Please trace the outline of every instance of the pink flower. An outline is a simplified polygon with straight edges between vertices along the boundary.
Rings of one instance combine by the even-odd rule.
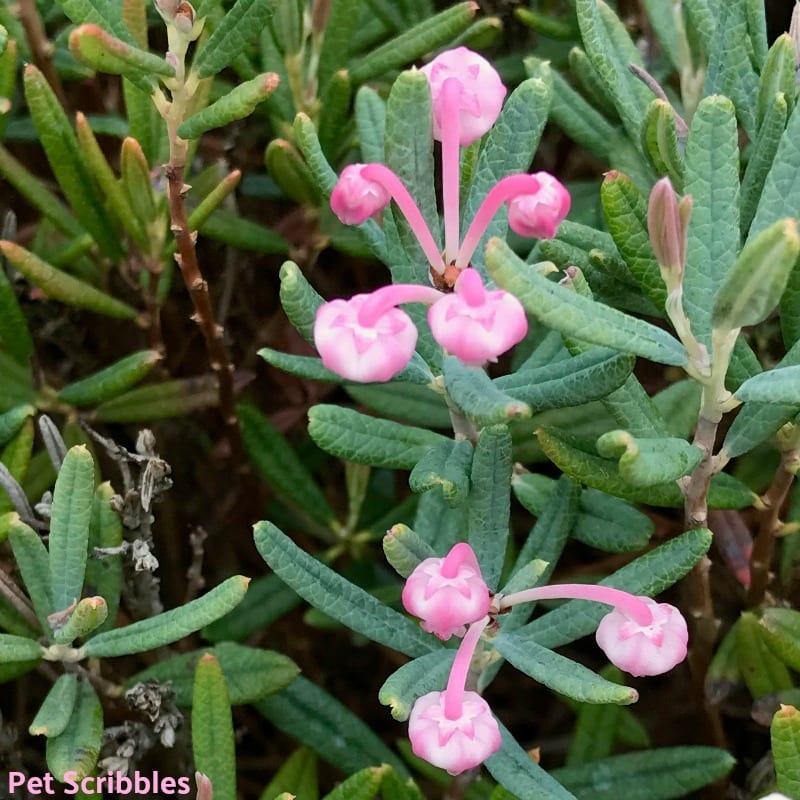
[[[446,692],[431,692],[419,698],[414,704],[409,719],[409,736],[414,754],[454,776],[479,765],[501,747],[501,736],[498,725],[487,702],[475,692],[465,691],[463,697],[459,716],[449,718],[446,711]]]
[[[428,310],[428,321],[434,337],[441,346],[468,365],[479,366],[494,360],[524,338],[528,327],[524,309],[516,297],[502,290],[486,290],[479,274],[472,267],[462,270],[454,286],[454,293],[446,295]]]
[[[621,669],[636,677],[657,675],[666,672],[685,659],[687,653],[688,631],[685,619],[674,606],[664,603],[659,604],[649,598],[639,598],[649,606],[652,613],[652,620],[649,625],[638,622],[618,607],[603,618],[596,632],[596,640],[611,662]]]
[[[448,78],[457,81],[459,90],[457,100],[457,118],[459,130],[458,143],[463,146],[468,145],[486,133],[497,120],[507,91],[494,67],[483,57],[465,47],[459,47],[442,53],[421,69],[430,83],[432,99],[434,138],[442,140],[442,129],[454,119],[445,111],[442,99],[442,89]]]
[[[370,294],[357,295],[347,300],[339,299],[323,304],[317,311],[313,330],[315,344],[322,358],[323,365],[346,379],[357,382],[385,382],[397,375],[408,363],[414,352],[418,335],[416,327],[408,315],[394,306],[406,302],[432,302],[442,295],[432,288],[413,285],[398,284],[384,287]]]
[[[569,192],[554,176],[546,172],[539,172],[532,176],[538,180],[540,187],[538,191],[532,194],[520,195],[510,201],[508,217],[509,224],[513,231],[522,236],[532,238],[554,238],[559,225],[569,213],[571,202]]]
[[[449,639],[453,635],[464,636],[465,626],[486,616],[490,602],[489,590],[482,577],[475,553],[470,546],[462,542],[454,546],[445,558],[429,558],[422,561],[406,580],[402,594],[403,605],[409,613],[420,618],[422,628],[443,640]]]
[[[380,182],[367,178],[362,174],[364,169],[370,165],[363,164],[352,164],[344,168],[331,195],[330,202],[331,208],[343,224],[350,225],[361,224],[377,212],[383,210],[391,200],[389,193]]]

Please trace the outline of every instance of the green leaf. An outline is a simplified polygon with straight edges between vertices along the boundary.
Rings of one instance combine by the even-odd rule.
[[[782,705],[773,718],[770,728],[772,750],[775,766],[778,790],[790,797],[795,796],[800,792],[800,713],[794,706]]]
[[[609,93],[584,50],[579,47],[573,47],[569,53],[569,67],[571,75],[582,92],[602,113],[611,118],[618,118],[613,98]]]
[[[488,193],[502,178],[515,173],[527,171],[539,144],[548,116],[553,94],[552,79],[548,66],[541,66],[538,74],[522,82],[507,99],[497,120],[488,133],[481,147],[472,180],[467,193],[462,214],[462,225],[465,231]],[[471,265],[483,270],[486,244],[492,236],[505,237],[508,227],[506,210],[499,210],[482,236],[471,260]]]
[[[155,197],[148,163],[139,143],[131,137],[126,137],[121,148],[121,184],[128,198],[130,206],[147,231],[153,228],[162,228],[161,211]]]
[[[441,48],[465,30],[470,24],[478,11],[473,2],[461,2],[417,24],[380,46],[371,50],[368,54],[353,61],[348,67],[354,85],[359,85],[372,80],[391,70],[398,69],[432,51]]]
[[[14,556],[43,632],[50,633],[48,617],[54,610],[50,581],[49,562],[47,550],[39,535],[19,519],[17,515],[13,514],[9,523],[8,536]]]
[[[642,129],[643,144],[655,167],[658,175],[669,177],[677,192],[682,193],[684,174],[684,165],[676,130],[677,114],[669,102],[656,98],[650,105]]]
[[[500,722],[499,726],[502,738],[502,748],[486,760],[485,765],[493,778],[507,790],[520,798],[535,798],[539,800],[575,800],[575,797],[547,772],[537,764],[517,742],[509,731]]]
[[[693,529],[644,554],[601,581],[599,585],[622,589],[636,595],[656,596],[682,578],[697,564],[707,551],[711,543],[712,533],[707,529]],[[517,633],[521,645],[526,637],[544,647],[554,649],[595,631],[601,619],[607,613],[607,607],[585,600],[572,600],[534,620]]]
[[[282,139],[273,139],[269,144],[265,152],[265,165],[268,173],[285,195],[301,205],[317,206],[321,203],[318,191],[308,166],[292,143]]]
[[[352,775],[341,783],[331,792],[325,796],[324,800],[373,800],[382,782],[384,777],[391,768],[387,763],[377,767],[368,767]]]
[[[43,75],[35,66],[27,64],[24,73],[25,98],[41,143],[54,174],[80,222],[91,234],[104,253],[117,260],[122,254],[119,239],[99,197],[95,191],[88,171],[81,158],[76,136],[62,107]]]
[[[626,431],[618,430],[608,432],[597,440],[597,452],[605,458],[619,458],[619,472],[622,478],[635,486],[646,487],[670,482],[690,473],[699,463],[703,455],[700,449],[682,439],[673,438],[639,439],[632,436]]]
[[[622,796],[628,800],[670,800],[687,796],[692,792],[721,778],[729,772],[736,760],[725,751],[717,748],[696,746],[688,747],[661,748],[639,753],[629,753],[583,764],[556,769],[551,774],[578,797],[595,800],[619,800]]]
[[[750,692],[755,699],[792,687],[793,681],[784,663],[774,655],[764,639],[757,617],[752,612],[744,612],[740,618],[736,634],[736,652],[742,676]]]
[[[484,427],[514,420],[531,418],[532,411],[529,406],[499,389],[482,368],[467,367],[456,357],[448,356],[443,363],[446,389],[453,403],[480,427]]]
[[[58,397],[63,402],[78,406],[97,404],[110,399],[129,389],[144,378],[163,356],[155,350],[144,350],[129,355],[89,377],[68,385],[59,392]]]
[[[756,131],[755,109],[758,86],[758,78],[753,67],[748,49],[749,41],[744,3],[720,3],[717,11],[718,19],[715,32],[711,42],[708,67],[703,92],[703,96],[722,95],[731,98],[736,107],[736,113],[749,137],[754,139]]]
[[[492,640],[499,653],[513,666],[554,691],[568,696],[578,701],[598,704],[611,703],[626,705],[636,702],[639,698],[636,690],[606,680],[580,664],[535,643],[525,636],[518,638],[513,632],[506,634],[503,630]]]
[[[237,409],[242,428],[242,439],[249,458],[269,484],[290,507],[325,527],[330,527],[335,520],[335,515],[321,490],[295,451],[269,420],[254,405],[240,404]]]
[[[226,680],[219,662],[210,652],[200,657],[196,664],[192,706],[192,751],[196,769],[210,778],[214,788],[214,797],[218,800],[236,800],[236,760],[233,724]]]
[[[63,781],[66,772],[75,771],[74,779],[79,782],[85,777],[94,773],[103,738],[103,710],[99,698],[89,681],[83,680],[79,684],[72,713],[64,730],[58,735],[48,738],[46,751],[48,768],[59,781]]]
[[[450,429],[452,424],[449,411],[442,395],[429,384],[434,378],[421,358],[416,353],[407,368],[390,383],[380,384],[345,384],[345,390],[357,403],[382,415],[390,417],[422,427]],[[410,382],[400,382],[401,378]],[[424,378],[426,385],[422,386]]]
[[[324,153],[334,158],[339,154],[349,145],[351,128],[351,111],[353,87],[349,74],[346,70],[339,70],[334,75],[321,97],[323,112],[319,122],[319,135],[320,143]]]
[[[382,705],[390,706],[392,717],[398,721],[407,721],[414,702],[420,697],[432,691],[441,690],[446,686],[455,655],[455,650],[441,649],[419,657],[405,664],[391,674],[385,681],[379,691],[378,698]]]
[[[547,456],[563,471],[577,480],[591,487],[632,502],[641,502],[649,505],[679,508],[683,506],[683,496],[677,484],[672,482],[641,488],[632,485],[621,476],[618,463],[595,455],[593,447],[562,431],[552,428],[540,428],[537,432],[538,442]],[[708,499],[710,508],[742,508],[750,506],[757,498],[749,489],[726,473],[721,473],[712,479]]]
[[[114,627],[119,603],[122,578],[122,558],[121,554],[90,557],[86,565],[85,583],[87,592],[102,596],[106,602],[108,610],[108,619],[96,630],[100,632]],[[89,529],[89,543],[90,553],[96,548],[118,548],[123,539],[122,523],[120,517],[111,507],[110,502],[115,492],[108,481],[98,485],[94,492]]]
[[[309,434],[319,447],[333,455],[355,462],[397,469],[412,469],[431,447],[444,439],[441,435],[427,430],[367,416],[353,410],[333,405],[318,404],[309,410]]]
[[[275,575],[262,575],[253,580],[242,602],[229,613],[212,623],[203,630],[203,636],[213,642],[218,642],[228,640],[241,641],[257,630],[264,629],[299,604],[301,599]]]
[[[291,323],[306,340],[313,343],[313,328],[316,311],[323,304],[324,300],[313,288],[306,279],[298,265],[291,261],[286,261],[280,268],[280,299],[284,310]]]
[[[135,388],[113,398],[97,406],[93,413],[93,418],[105,422],[140,422],[186,415],[196,410],[214,406],[218,403],[218,391],[216,377],[208,375],[201,375],[193,378],[164,381]]]
[[[421,493],[437,487],[441,487],[443,499],[451,506],[461,505],[466,499],[469,493],[470,473],[472,465],[474,449],[472,443],[466,440],[447,440],[437,444],[416,464],[409,477],[409,485],[413,492]]]
[[[264,521],[256,524],[254,531],[256,547],[262,557],[276,574],[309,603],[345,625],[375,641],[412,656],[420,655],[437,649],[437,643],[413,622],[387,606],[359,587],[351,583],[300,549],[274,525]]]
[[[27,365],[33,353],[33,343],[26,319],[18,302],[15,288],[8,277],[2,263],[4,259],[0,258],[0,342],[9,355],[18,363],[22,365]],[[2,162],[0,158],[0,173],[2,170]]]
[[[28,731],[32,736],[43,735],[49,738],[60,735],[66,728],[71,718],[76,701],[79,687],[78,680],[74,674],[67,673],[61,675],[50,689],[29,727]]]
[[[427,558],[436,557],[437,554],[431,546],[406,525],[402,524],[397,524],[388,530],[382,541],[383,550],[387,560],[402,578],[407,578],[420,563]]]
[[[773,104],[776,96],[782,94],[786,100],[790,112],[794,104],[795,84],[795,47],[789,34],[785,33],[776,39],[767,56],[759,81],[756,109],[756,120],[757,128],[760,133],[770,108]]]
[[[182,606],[120,628],[98,634],[87,642],[82,649],[87,657],[114,657],[151,650],[176,641],[198,630],[227,613],[240,602],[246,592],[249,579],[243,576],[232,576],[203,596]]]
[[[208,78],[219,72],[231,63],[237,54],[241,53],[255,35],[265,27],[273,13],[275,4],[272,0],[236,0],[235,4],[224,15],[221,22],[199,50],[192,65],[192,71],[200,78]]]
[[[439,243],[439,223],[433,177],[434,173],[433,150],[431,146],[433,134],[433,120],[430,85],[426,76],[415,70],[401,73],[393,85],[387,101],[385,148],[386,163],[400,178],[417,204],[435,242]],[[401,244],[411,267],[410,272],[391,264],[395,281],[425,282],[429,280],[430,266],[407,220],[392,206],[392,212]]]
[[[134,44],[134,39],[122,19],[122,5],[108,0],[58,0],[58,5],[70,20],[77,25],[85,23],[94,23],[109,31],[121,40]]]
[[[69,38],[69,48],[72,55],[96,71],[125,76],[143,91],[153,92],[156,87],[155,75],[174,79],[175,69],[162,58],[118,39],[96,24],[88,23],[73,29]]]
[[[317,760],[315,755],[305,747],[300,747],[291,754],[261,793],[260,800],[278,800],[278,796],[284,791],[296,800],[318,800],[319,794],[317,779]]]
[[[692,325],[692,333],[711,350],[711,338],[712,310],[719,291],[731,271],[739,248],[739,165],[738,130],[733,106],[727,98],[712,97],[702,100],[693,119],[687,143],[685,194],[693,196],[693,209],[689,224],[683,289],[684,307]]]
[[[108,609],[105,601],[101,596],[82,598],[77,604],[64,625],[60,627],[55,627],[53,639],[56,644],[70,644],[79,638],[85,638],[102,625],[108,619]]]
[[[760,323],[773,311],[785,289],[790,274],[800,254],[800,240],[795,219],[788,218],[772,225],[747,244],[740,254],[716,296],[711,323],[718,328],[731,330]]]
[[[602,398],[622,385],[631,373],[635,360],[632,356],[596,346],[572,358],[565,358],[553,363],[538,367],[529,368],[525,365],[512,374],[495,379],[493,383],[505,394],[529,405],[535,414],[549,409],[575,406]]]
[[[352,53],[353,39],[359,25],[362,0],[332,0],[324,31],[324,36],[320,50],[317,77],[320,92],[324,91],[335,73],[346,65]]]
[[[356,94],[355,103],[355,119],[361,153],[364,162],[383,162],[385,158],[385,144],[386,106],[385,102],[376,91],[367,86],[362,86]]]
[[[70,448],[63,462],[57,478],[53,495],[49,542],[49,570],[53,607],[56,612],[66,609],[81,597],[86,567],[89,527],[94,489],[94,461],[88,449],[83,445]]]
[[[800,366],[788,366],[790,367],[777,368],[759,374],[745,381],[736,392],[736,397],[743,401],[765,403],[784,404],[796,413],[800,404]]]
[[[125,319],[133,319],[138,315],[134,308],[112,297],[90,285],[50,265],[31,252],[11,242],[1,241],[0,252],[13,264],[16,269],[37,286],[50,298],[75,306],[113,317]]]
[[[487,266],[492,277],[498,284],[516,296],[522,303],[543,325],[580,340],[639,355],[661,363],[679,366],[686,364],[687,355],[684,348],[677,340],[659,328],[580,295],[565,287],[550,281],[516,256],[504,242],[494,238],[487,248]]]
[[[674,5],[664,3],[659,0],[644,0],[644,6],[647,12],[648,19],[672,65],[678,70],[682,69],[683,59],[679,32],[676,22],[676,10]]]
[[[288,252],[289,246],[285,239],[271,229],[245,218],[234,212],[218,208],[199,226],[199,230],[202,235],[212,239],[244,250],[272,254],[284,254]]]
[[[408,777],[408,771],[400,760],[371,730],[368,726],[329,694],[300,675],[287,689],[256,704],[255,708],[281,730],[313,750],[339,770],[350,773],[377,763],[388,763],[404,777]]]
[[[475,448],[470,479],[469,511],[467,540],[475,552],[485,581],[490,588],[497,589],[504,560],[509,531],[510,499],[510,481],[512,473],[512,444],[510,434],[506,425],[496,425],[482,430]]]
[[[773,654],[785,664],[795,670],[800,669],[800,613],[792,609],[775,607],[777,608],[767,608],[759,621],[761,626],[760,632],[762,637]]]
[[[577,0],[576,7],[578,21],[585,50],[600,79],[613,99],[626,131],[633,142],[638,145],[641,122],[652,97],[648,89],[632,75],[628,67],[631,62],[643,67],[641,57],[622,23],[602,0]]]
[[[38,662],[42,656],[42,648],[35,639],[8,634],[0,634],[0,663],[15,662],[24,662],[31,661]]]
[[[16,435],[27,419],[33,416],[36,412],[35,406],[27,404],[15,406],[15,407],[4,413],[0,414],[0,445],[4,445]]]

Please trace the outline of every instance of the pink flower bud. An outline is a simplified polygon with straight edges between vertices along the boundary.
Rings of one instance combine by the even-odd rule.
[[[484,581],[474,552],[470,546],[463,542],[454,546],[445,558],[429,558],[422,561],[406,580],[402,594],[403,605],[409,613],[420,618],[422,628],[445,641],[453,635],[463,636],[467,625],[484,617],[488,612],[490,601],[489,589]]]
[[[636,677],[657,675],[669,671],[686,657],[688,637],[687,623],[676,607],[669,604],[659,603],[649,598],[638,598],[649,607],[652,613],[652,622],[647,625],[637,622],[619,606],[602,619],[596,633],[597,644],[614,665]]]
[[[465,47],[459,47],[440,54],[421,69],[428,79],[431,89],[433,112],[433,130],[435,139],[442,141],[442,127],[447,125],[449,118],[443,113],[441,93],[444,82],[452,77],[460,83],[460,97],[458,103],[459,145],[467,146],[486,133],[497,120],[507,91],[494,67],[483,57]]]
[[[520,195],[509,201],[508,221],[512,230],[522,236],[530,238],[553,238],[559,226],[570,210],[571,200],[568,190],[554,176],[546,172],[538,172],[532,176],[539,181],[540,189],[532,194]]]
[[[412,708],[409,719],[409,736],[414,754],[451,774],[456,775],[479,765],[501,747],[501,736],[498,725],[486,701],[475,692],[469,691],[463,693],[460,716],[453,719],[448,718],[445,707],[446,692],[431,692],[419,698]]]
[[[343,170],[331,195],[330,202],[331,208],[342,223],[348,225],[360,224],[364,222],[374,214],[387,206],[391,198],[389,193],[382,184],[376,181],[366,179],[362,174],[362,170],[371,165],[365,164],[353,164],[348,166]]]
[[[428,322],[435,339],[442,347],[468,365],[479,366],[494,360],[524,338],[528,328],[525,311],[518,299],[504,290],[486,290],[478,272],[470,267],[462,271],[455,283],[454,293],[446,295],[429,309]]]
[[[654,186],[649,198],[648,209],[648,227],[651,245],[665,278],[672,284],[680,284],[685,269],[688,226],[692,208],[692,196],[686,196],[679,202],[678,197],[669,179],[665,177],[659,180]]]

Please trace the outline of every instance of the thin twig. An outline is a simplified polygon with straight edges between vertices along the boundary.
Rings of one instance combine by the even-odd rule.
[[[28,599],[14,581],[5,571],[0,565],[0,595],[16,610],[19,615],[35,629],[39,630],[41,626],[29,600]]]
[[[33,60],[36,65],[42,72],[63,108],[67,108],[67,100],[58,74],[54,67],[53,56],[55,49],[52,43],[47,39],[47,35],[37,10],[35,0],[18,0],[19,16],[32,52]]]

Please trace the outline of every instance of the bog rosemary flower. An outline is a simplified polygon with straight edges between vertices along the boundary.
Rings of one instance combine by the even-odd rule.
[[[344,169],[331,195],[331,208],[343,224],[362,224],[394,200],[421,246],[435,286],[455,290],[455,295],[442,298],[430,308],[429,321],[434,338],[441,346],[469,364],[479,366],[498,357],[522,339],[528,329],[522,305],[504,290],[486,290],[478,273],[468,269],[471,257],[495,214],[504,203],[509,203],[509,224],[514,231],[526,236],[553,236],[569,210],[570,200],[567,191],[553,176],[543,172],[532,175],[519,174],[503,178],[488,193],[476,213],[464,238],[460,240],[460,149],[488,132],[499,116],[506,91],[499,76],[489,62],[463,46],[441,54],[422,70],[430,83],[434,138],[441,142],[444,231],[445,247],[442,253],[417,204],[399,177],[382,163],[354,164]],[[343,364],[348,357],[362,357],[363,346],[339,358],[328,349],[323,357],[333,370],[352,380],[377,380],[377,371],[355,367],[344,372],[333,364]],[[314,338],[321,353],[333,340],[319,342]],[[400,372],[399,348],[394,350],[398,358],[390,358]]]

